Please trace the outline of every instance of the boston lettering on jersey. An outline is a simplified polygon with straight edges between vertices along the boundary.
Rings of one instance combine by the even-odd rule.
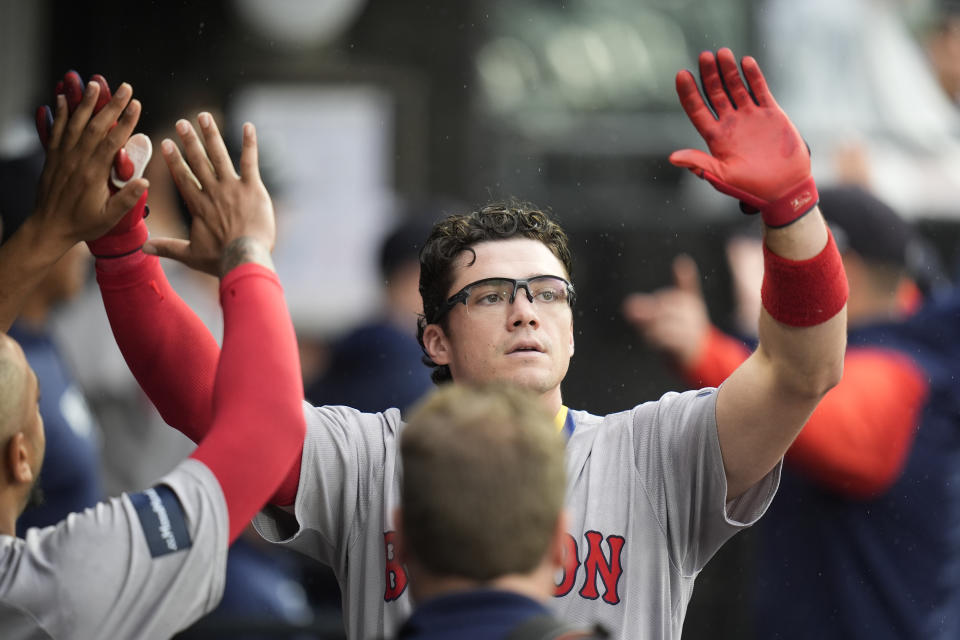
[[[626,540],[623,536],[611,535],[604,537],[602,533],[590,530],[584,533],[583,560],[580,555],[581,549],[573,535],[566,534],[564,545],[564,566],[554,593],[555,597],[563,597],[570,593],[576,585],[581,566],[583,570],[583,581],[578,593],[583,598],[593,600],[600,598],[608,604],[615,605],[620,603],[618,588],[623,571],[621,555]],[[385,553],[385,586],[384,601],[389,602],[400,597],[406,589],[408,581],[405,569],[398,559],[394,531],[384,533]],[[602,595],[598,583],[602,584]]]

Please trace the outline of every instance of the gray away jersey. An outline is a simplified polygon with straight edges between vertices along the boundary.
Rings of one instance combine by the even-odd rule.
[[[107,500],[81,513],[73,514],[56,526],[28,530],[25,539],[0,535],[0,635],[4,640],[134,638],[168,638],[214,608],[222,596],[227,555],[228,511],[219,482],[202,462],[187,459],[150,490]]]
[[[565,568],[558,574],[553,610],[571,623],[601,623],[620,637],[631,640],[678,638],[696,575],[727,538],[758,520],[771,501],[779,483],[780,465],[743,495],[726,504],[726,485],[715,420],[716,389],[669,394],[624,412],[601,417],[570,410],[576,427],[567,445],[567,508],[570,514]],[[341,585],[348,637],[357,640],[391,636],[411,611],[406,574],[394,555],[392,512],[400,501],[399,435],[402,429],[399,412],[393,409],[381,414],[365,414],[346,407],[312,407],[305,404],[308,428],[294,515],[271,506],[254,520],[265,540],[286,544],[333,567]]]

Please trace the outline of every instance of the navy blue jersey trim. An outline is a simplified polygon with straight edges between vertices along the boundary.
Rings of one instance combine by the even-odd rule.
[[[568,440],[573,434],[576,427],[574,422],[572,414],[568,408],[562,432]]]

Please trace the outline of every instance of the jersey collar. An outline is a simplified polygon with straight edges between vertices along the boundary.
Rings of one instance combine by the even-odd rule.
[[[573,434],[575,426],[572,415],[567,406],[563,405],[555,416],[555,421],[558,431],[562,431],[566,438],[569,439]]]

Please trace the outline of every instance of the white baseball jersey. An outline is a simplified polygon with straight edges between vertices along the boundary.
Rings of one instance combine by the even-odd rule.
[[[81,513],[72,514],[56,526],[28,530],[25,539],[0,535],[0,636],[6,640],[37,639],[168,638],[213,609],[222,597],[227,557],[228,515],[223,493],[213,473],[201,462],[187,459],[149,490],[111,499]]]
[[[726,485],[715,420],[716,389],[669,394],[625,412],[600,417],[578,411],[570,411],[575,427],[567,447],[567,508],[571,516],[565,567],[558,577],[554,610],[575,623],[600,622],[623,639],[679,638],[683,619],[697,573],[728,537],[757,520],[769,504],[779,483],[780,465],[742,496],[726,504]],[[398,440],[402,427],[399,412],[392,409],[382,414],[364,414],[345,407],[305,407],[308,432],[304,447],[299,488],[293,513],[270,507],[253,521],[266,540],[285,544],[332,566],[340,582],[348,637],[361,640],[391,635],[411,611],[405,572],[394,556],[392,512],[399,503],[401,475]]]

